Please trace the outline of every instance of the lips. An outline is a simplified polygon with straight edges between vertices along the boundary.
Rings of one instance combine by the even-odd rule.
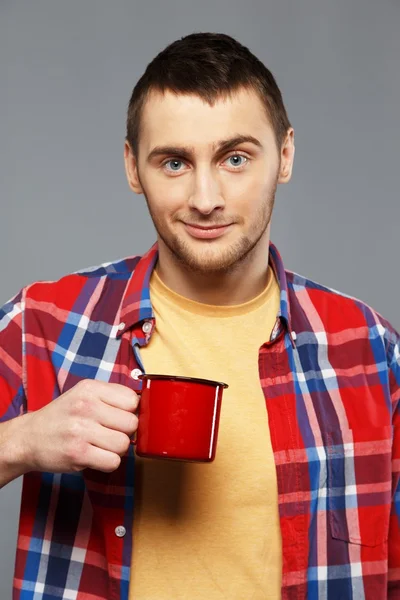
[[[200,225],[195,225],[184,223],[185,228],[189,235],[198,239],[213,239],[218,238],[224,235],[232,226],[232,224],[224,225],[206,225],[208,226]]]
[[[202,225],[187,223],[184,224],[188,226],[206,230],[217,229],[224,227],[226,227],[230,224],[220,224]]]

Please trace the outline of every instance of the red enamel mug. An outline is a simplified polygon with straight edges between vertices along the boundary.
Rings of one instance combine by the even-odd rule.
[[[137,455],[142,457],[171,459],[187,461],[209,462],[214,461],[216,450],[223,389],[228,387],[227,384],[206,379],[154,374],[143,374],[138,377],[143,381],[138,410],[139,423],[134,442]]]

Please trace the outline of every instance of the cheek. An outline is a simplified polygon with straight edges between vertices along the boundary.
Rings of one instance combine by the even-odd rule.
[[[279,173],[277,168],[268,168],[264,173],[262,177],[258,178],[257,184],[257,188],[256,192],[258,196],[260,205],[269,202],[273,201],[274,196],[276,191]]]
[[[154,218],[160,222],[164,222],[173,221],[176,215],[181,211],[185,209],[185,202],[179,199],[178,194],[174,194],[173,190],[167,186],[167,190],[164,186],[152,186],[152,189],[148,191],[147,197],[150,208]]]
[[[265,198],[271,185],[266,177],[262,172],[257,173],[253,172],[247,175],[242,174],[235,177],[227,183],[222,192],[225,198],[228,207],[235,209],[245,214],[251,214],[257,206],[265,202]]]
[[[144,175],[142,179],[142,183],[148,197],[153,206],[161,207],[164,211],[168,206],[168,212],[178,209],[187,198],[187,187],[186,183],[182,177],[168,178],[158,172]]]

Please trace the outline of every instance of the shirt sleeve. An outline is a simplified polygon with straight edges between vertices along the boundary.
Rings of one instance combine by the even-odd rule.
[[[6,303],[0,310],[0,422],[4,422],[26,412],[26,401],[23,378],[23,319],[24,295],[25,291],[23,288],[19,293]]]
[[[388,583],[388,599],[392,599],[399,598],[400,590],[400,339],[394,344],[391,360],[389,364],[389,380],[393,411],[393,437],[392,460],[392,502],[390,519],[388,557],[388,566],[389,570]]]

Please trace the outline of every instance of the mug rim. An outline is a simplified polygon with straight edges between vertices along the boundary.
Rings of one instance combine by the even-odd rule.
[[[139,380],[150,379],[156,379],[169,380],[176,381],[174,380],[183,381],[187,381],[205,384],[215,386],[213,387],[221,386],[224,388],[229,388],[228,384],[221,382],[213,380],[193,377],[173,375],[160,374],[156,374],[152,373],[153,374],[140,374],[138,377]]]

